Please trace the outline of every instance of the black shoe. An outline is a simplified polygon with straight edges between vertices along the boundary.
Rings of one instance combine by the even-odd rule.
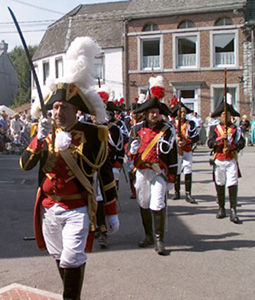
[[[108,243],[107,242],[107,234],[105,233],[100,232],[98,239],[98,243],[100,248],[102,249],[106,248]]]
[[[193,204],[197,203],[195,199],[192,197],[190,193],[186,193],[186,201],[192,204]]]
[[[156,243],[155,251],[160,255],[165,255],[166,253],[166,252],[163,241],[159,240],[157,240]]]
[[[133,195],[133,193],[130,197],[130,199],[136,199],[136,195]]]
[[[180,199],[180,193],[175,193],[173,197],[172,196],[171,200],[176,200]]]
[[[233,209],[231,209],[230,214],[230,221],[234,223],[239,224],[241,223],[240,220],[236,214],[235,210]]]
[[[152,236],[146,236],[145,239],[139,242],[139,247],[144,248],[150,247],[149,246],[154,244],[154,240]]]
[[[217,214],[216,213],[216,218],[219,219],[225,218],[226,216],[225,208],[219,208],[219,210]]]

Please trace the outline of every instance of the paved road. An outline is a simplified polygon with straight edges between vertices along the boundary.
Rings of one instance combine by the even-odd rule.
[[[239,203],[238,212],[243,224],[237,225],[230,222],[228,217],[222,220],[215,219],[217,208],[214,187],[211,178],[211,168],[208,163],[210,153],[206,147],[199,147],[194,155],[193,196],[197,199],[198,205],[187,204],[184,198],[184,185],[182,184],[182,199],[176,201],[168,200],[168,229],[165,240],[169,255],[163,257],[156,254],[153,248],[141,249],[136,246],[143,235],[138,207],[135,200],[129,198],[130,193],[128,185],[122,174],[120,189],[120,198],[121,210],[120,217],[121,227],[119,232],[109,237],[109,248],[103,251],[99,249],[95,240],[94,252],[89,254],[82,295],[82,299],[105,300],[123,300],[127,299],[142,300],[224,299],[240,299],[245,300],[255,299],[255,267],[254,250],[255,242],[254,225],[255,221],[254,170],[255,147],[246,148],[239,160],[243,177],[239,180]],[[0,233],[0,288],[13,283],[21,284],[55,293],[61,294],[62,290],[61,282],[52,258],[37,249],[34,241],[24,241],[23,238],[33,236],[32,218],[34,200],[37,181],[36,170],[25,172],[19,169],[17,156],[8,156],[0,155],[0,200],[1,204]],[[228,214],[229,205],[228,200],[226,206]]]

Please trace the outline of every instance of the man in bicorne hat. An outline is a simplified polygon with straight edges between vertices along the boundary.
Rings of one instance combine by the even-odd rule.
[[[165,108],[155,96],[146,101],[137,108],[135,112],[138,113],[144,112],[145,120],[136,124],[132,129],[128,147],[130,159],[134,161],[134,169],[136,176],[135,189],[136,187],[136,196],[140,209],[145,234],[145,238],[139,243],[139,247],[148,247],[154,243],[153,226],[153,220],[156,239],[155,249],[159,255],[165,255],[164,238],[164,232],[166,208],[166,192],[173,187],[174,178],[177,170],[177,147],[175,137],[175,131],[174,126],[167,122],[163,122],[162,115],[166,113]]]
[[[238,152],[245,147],[245,141],[242,136],[240,128],[231,122],[231,116],[235,116],[240,117],[240,114],[233,108],[232,104],[227,104],[227,124],[225,124],[225,108],[223,100],[212,114],[212,118],[219,117],[221,121],[216,125],[211,126],[209,134],[208,143],[209,148],[213,149],[214,153],[213,162],[213,176],[217,194],[219,210],[215,218],[221,219],[226,217],[225,204],[225,186],[227,186],[229,192],[230,208],[230,221],[237,223],[241,223],[236,213],[238,185],[238,178],[240,174],[237,161]]]
[[[195,199],[191,196],[192,180],[192,166],[193,160],[192,145],[199,140],[199,133],[197,129],[196,123],[192,120],[187,120],[186,115],[194,111],[190,109],[181,102],[181,118],[180,122],[181,122],[180,126],[181,132],[179,132],[179,126],[178,124],[179,120],[175,119],[175,123],[177,136],[178,154],[178,169],[177,174],[175,180],[175,194],[172,198],[172,200],[180,199],[180,191],[181,175],[182,169],[185,176],[185,183],[186,201],[192,204],[196,203]],[[178,114],[179,104],[177,104],[172,111],[171,116],[175,118]]]
[[[88,68],[78,69],[85,66],[78,61],[93,61],[94,56],[83,58],[88,45],[91,51],[87,52],[96,55],[97,46],[93,40],[87,37],[82,37],[74,40],[67,52],[66,59],[71,59],[76,55],[71,65],[75,74],[80,76],[72,75],[72,69],[66,70],[66,76],[61,83],[56,83],[51,87],[52,91],[46,99],[45,104],[47,110],[53,110],[54,127],[47,118],[40,119],[38,126],[38,132],[20,158],[20,166],[25,170],[30,170],[40,161],[39,176],[39,184],[34,214],[35,220],[34,226],[37,245],[41,249],[46,249],[55,260],[64,286],[63,299],[79,300],[83,283],[84,271],[87,258],[85,250],[91,251],[96,220],[97,203],[92,185],[93,173],[98,172],[104,199],[104,210],[108,231],[113,232],[118,230],[119,224],[116,201],[116,188],[111,164],[108,158],[108,131],[106,126],[95,125],[87,123],[79,123],[76,115],[78,110],[88,114],[95,114],[102,121],[106,116],[103,102],[96,92],[89,91],[89,82],[93,83],[92,78],[84,78],[88,73]],[[87,86],[82,86],[82,82],[86,82]],[[95,48],[94,53],[91,48]]]

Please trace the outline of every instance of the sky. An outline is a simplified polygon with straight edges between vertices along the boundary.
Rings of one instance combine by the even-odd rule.
[[[14,25],[8,9],[9,6],[14,14],[19,24],[25,39],[27,45],[35,46],[39,44],[48,26],[69,12],[80,4],[90,4],[110,2],[116,2],[121,0],[0,0],[0,41],[5,41],[8,45],[8,52],[13,50],[14,46],[22,46],[20,38]]]

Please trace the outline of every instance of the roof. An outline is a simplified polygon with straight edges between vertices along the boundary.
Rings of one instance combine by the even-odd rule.
[[[115,48],[123,46],[122,35],[123,37],[123,22],[122,15],[131,1],[121,1],[119,2],[106,3],[89,5],[80,5],[78,6],[56,22],[50,26],[48,28],[38,48],[33,57],[33,61],[47,56],[66,52],[71,42],[78,36],[90,36],[96,40],[101,48]]]
[[[145,17],[161,15],[174,15],[187,13],[202,12],[210,11],[214,10],[222,10],[231,7],[231,9],[243,7],[246,4],[247,0],[194,0],[132,0],[129,6],[125,12],[125,16],[127,17],[129,16],[134,18],[143,16]]]

